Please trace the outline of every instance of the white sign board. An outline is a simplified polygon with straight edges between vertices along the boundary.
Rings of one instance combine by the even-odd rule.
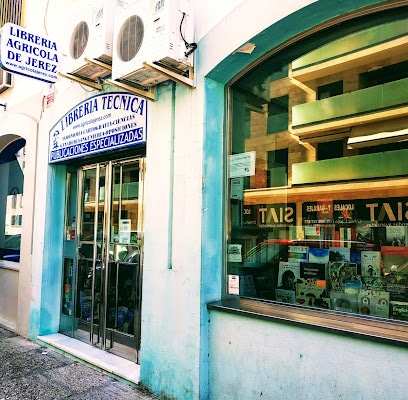
[[[230,155],[230,166],[229,177],[232,178],[250,176],[255,175],[255,168],[256,154],[255,150],[250,152],[242,153],[238,154]]]
[[[91,97],[81,102],[63,116],[50,131],[49,142],[49,163],[54,163],[115,149],[121,148],[146,142],[147,118],[147,100],[130,93],[120,92],[110,92]]]
[[[29,32],[24,28],[11,23],[7,23],[0,29],[0,67],[5,70],[21,75],[27,76],[35,79],[51,83],[57,82],[59,67],[59,54],[56,42],[49,39],[43,35],[40,35]]]
[[[131,220],[129,219],[121,219],[119,222],[119,242],[128,244],[130,243],[131,233]]]

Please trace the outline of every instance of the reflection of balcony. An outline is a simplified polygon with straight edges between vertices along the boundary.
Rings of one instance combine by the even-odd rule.
[[[365,122],[373,122],[390,118],[403,116],[408,114],[408,78],[403,79],[349,93],[328,98],[317,101],[297,105],[292,108],[292,125],[293,133],[301,136],[329,129],[335,129],[348,127]]]
[[[374,66],[383,66],[390,62],[391,58],[395,63],[406,59],[406,49],[407,37],[406,20],[400,20],[377,26],[347,36],[335,41],[331,42],[308,53],[297,59],[292,62],[292,68],[291,77],[303,83],[356,68],[360,70]]]
[[[298,163],[292,165],[292,185],[311,183],[344,181],[375,178],[379,178],[408,175],[408,164],[400,161],[405,160],[408,156],[408,150],[398,150],[394,151],[332,159],[319,161]]]

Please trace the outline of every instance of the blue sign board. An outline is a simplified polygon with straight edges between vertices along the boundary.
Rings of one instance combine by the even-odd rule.
[[[24,28],[11,23],[7,23],[0,29],[0,68],[20,75],[24,75],[32,78],[51,83],[55,83],[58,79],[59,65],[59,54],[56,42],[53,41],[44,36],[29,32]]]
[[[55,163],[67,160],[74,159],[102,152],[121,148],[146,142],[147,120],[147,100],[131,93],[121,92],[110,92],[91,97],[78,104],[64,115],[50,131],[49,142],[49,163]]]

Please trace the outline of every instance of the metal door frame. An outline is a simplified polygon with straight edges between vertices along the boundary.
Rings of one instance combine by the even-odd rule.
[[[76,276],[78,274],[79,250],[81,242],[83,242],[79,236],[82,231],[82,221],[85,171],[94,169],[96,170],[95,185],[95,202],[94,207],[95,215],[93,229],[93,234],[92,285],[92,295],[89,338],[89,343],[98,347],[102,350],[107,350],[107,311],[109,263],[112,261],[109,258],[109,253],[111,241],[111,215],[114,186],[114,180],[113,171],[115,166],[120,166],[122,172],[122,166],[131,163],[138,163],[139,173],[138,209],[137,226],[138,238],[140,241],[140,246],[139,275],[136,290],[137,290],[138,304],[137,310],[135,309],[135,316],[137,315],[135,326],[134,336],[136,355],[136,362],[139,363],[140,357],[140,346],[141,336],[140,332],[141,316],[142,289],[144,222],[144,196],[145,158],[131,158],[125,159],[98,163],[82,166],[78,171],[78,189],[77,216],[76,227],[77,231],[76,240],[76,257],[77,261],[76,272]],[[98,326],[96,327],[94,322],[95,290],[96,268],[98,262],[101,262],[101,284],[102,298],[100,303],[99,318]],[[103,206],[103,234],[99,242],[97,234],[98,230],[99,200],[101,171],[103,168],[105,172],[105,188]],[[101,255],[98,254],[98,243],[101,243]],[[122,181],[121,179],[120,192],[122,191]],[[117,265],[117,274],[120,268]],[[78,290],[75,286],[75,294]],[[121,200],[122,192],[119,197]],[[75,279],[76,284],[78,279]]]

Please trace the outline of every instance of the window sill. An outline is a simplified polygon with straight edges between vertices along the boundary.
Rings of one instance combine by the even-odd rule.
[[[207,309],[213,310],[241,315],[254,318],[279,322],[316,329],[349,336],[374,339],[375,341],[384,342],[405,347],[408,347],[408,323],[403,321],[389,320],[385,320],[377,317],[365,317],[361,315],[353,315],[345,313],[312,309],[310,308],[301,308],[294,306],[244,298],[230,298],[207,304]]]

